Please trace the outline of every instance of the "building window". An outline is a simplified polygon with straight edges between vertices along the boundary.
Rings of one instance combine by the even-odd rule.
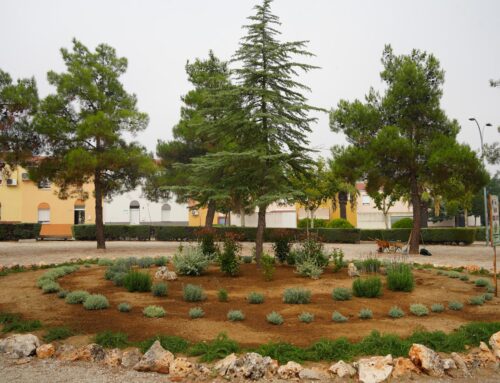
[[[78,200],[75,202],[74,211],[74,224],[84,224],[85,222],[85,205],[84,201]]]
[[[38,186],[39,189],[50,189],[51,185],[49,180],[48,179],[44,179],[39,181]]]
[[[133,225],[139,225],[140,223],[140,206],[139,202],[134,200],[130,203],[129,207],[130,211],[130,224]]]
[[[371,199],[369,195],[367,194],[363,194],[362,197],[362,205],[370,205],[371,201]]]
[[[161,210],[161,221],[164,222],[169,222],[171,218],[170,216],[171,214],[171,206],[167,203],[166,203],[162,205]]]
[[[38,206],[38,223],[50,223],[50,207],[48,203],[40,203]]]

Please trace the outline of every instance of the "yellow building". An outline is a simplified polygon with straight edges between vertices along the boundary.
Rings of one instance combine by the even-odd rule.
[[[334,205],[332,200],[329,200],[323,203],[314,213],[314,218],[319,219],[324,219],[331,220],[341,218],[343,218],[350,222],[354,227],[357,227],[357,207],[355,203],[353,210],[350,199],[344,199],[340,201],[338,195]],[[307,212],[301,205],[297,204],[297,220],[310,217],[310,212]]]
[[[0,172],[0,222],[23,223],[77,224],[88,223],[95,223],[95,200],[92,193],[93,189],[91,185],[84,185],[84,191],[88,192],[89,198],[83,201],[72,198],[65,200],[59,199],[57,195],[57,188],[49,182],[45,182],[35,183],[29,179],[28,172],[19,166],[15,171],[4,169]]]

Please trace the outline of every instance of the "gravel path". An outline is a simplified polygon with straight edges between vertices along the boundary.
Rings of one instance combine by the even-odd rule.
[[[96,250],[95,242],[75,241],[23,241],[19,242],[0,242],[0,265],[8,265],[16,263],[25,265],[39,262],[52,263],[60,263],[73,259],[90,257],[115,258],[134,256],[138,257],[149,256],[161,256],[174,254],[179,245],[179,242],[145,242],[133,241],[107,242],[107,250]],[[432,263],[440,265],[461,266],[469,264],[474,264],[492,270],[493,251],[491,247],[485,247],[483,243],[477,242],[469,246],[454,246],[430,245],[424,246],[434,255],[427,257],[418,255],[409,257],[412,261],[423,263]],[[363,242],[359,244],[325,244],[326,249],[339,248],[343,249],[346,259],[357,259],[365,257],[371,253],[376,255],[376,245],[372,242]],[[243,244],[243,254],[250,254],[254,244],[248,242]],[[268,243],[264,245],[267,251],[272,251],[272,245]],[[392,258],[387,254],[381,254],[380,258]],[[497,268],[500,269],[500,254],[497,261]]]

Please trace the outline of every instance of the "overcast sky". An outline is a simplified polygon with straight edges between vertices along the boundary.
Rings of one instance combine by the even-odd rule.
[[[284,40],[310,40],[309,48],[317,56],[308,61],[322,68],[303,76],[300,80],[312,88],[309,98],[313,105],[330,109],[341,99],[363,98],[370,86],[380,89],[381,54],[385,44],[392,44],[396,54],[407,53],[416,48],[433,53],[440,61],[446,73],[442,104],[449,117],[457,119],[462,127],[459,140],[479,149],[479,135],[476,126],[467,119],[473,115],[481,124],[492,123],[495,128],[487,128],[485,142],[497,141],[500,137],[496,129],[500,122],[500,88],[490,88],[489,79],[500,79],[500,1],[472,0],[387,1],[275,0],[273,10],[281,19]],[[189,90],[184,69],[187,60],[206,57],[210,48],[221,58],[229,60],[244,32],[241,28],[258,0],[113,0],[31,0],[0,0],[0,67],[15,78],[35,76],[42,97],[54,91],[47,83],[46,74],[48,70],[64,71],[59,48],[71,46],[71,38],[76,37],[91,49],[103,42],[116,48],[119,55],[128,58],[129,66],[123,81],[127,90],[137,95],[140,110],[149,113],[150,125],[137,139],[153,152],[158,139],[171,139],[171,130],[179,118],[180,96]],[[311,136],[311,145],[326,155],[332,145],[345,142],[344,138],[329,131],[327,114],[321,114]]]

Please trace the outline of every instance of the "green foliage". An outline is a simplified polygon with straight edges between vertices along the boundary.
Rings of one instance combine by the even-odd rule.
[[[223,244],[223,250],[219,257],[219,262],[221,271],[226,275],[235,277],[239,274],[240,266],[238,259],[242,248],[241,244],[237,242],[234,235],[226,234]]]
[[[260,262],[262,270],[262,272],[266,281],[270,281],[273,279],[275,271],[275,258],[265,253],[261,256],[261,260]]]
[[[217,252],[217,248],[215,244],[215,233],[214,229],[210,228],[203,228],[196,233],[198,237],[198,242],[199,240],[201,250],[204,256],[208,258],[212,258]]]
[[[445,309],[443,304],[437,303],[431,305],[431,311],[435,313],[440,313],[444,311]]]
[[[403,218],[395,222],[391,225],[393,229],[411,229],[413,226],[413,220],[414,219],[406,217],[408,218]]]
[[[274,311],[270,313],[266,316],[266,318],[267,322],[276,325],[280,325],[284,323],[283,317],[278,313]]]
[[[88,310],[98,310],[105,309],[109,307],[109,303],[107,299],[104,295],[98,294],[92,294],[87,297],[83,303],[83,307]]]
[[[429,310],[425,305],[421,304],[411,304],[410,307],[410,312],[415,315],[418,316],[426,316],[429,314]]]
[[[251,292],[247,297],[247,301],[251,304],[262,304],[264,301],[264,295],[260,293],[255,292]]]
[[[339,323],[347,322],[348,318],[342,315],[340,312],[336,311],[332,313],[332,321]]]
[[[469,276],[465,274],[462,274],[459,279],[462,281],[467,281],[469,280]]]
[[[404,311],[398,306],[394,306],[389,310],[388,315],[392,318],[400,318],[404,316]]]
[[[218,290],[218,300],[221,302],[227,302],[228,300],[228,294],[227,290],[226,290],[222,288]]]
[[[410,265],[405,263],[393,262],[387,268],[387,289],[394,291],[400,291],[409,292],[413,291],[415,283],[413,274],[412,269]]]
[[[297,227],[300,228],[307,228],[305,227],[314,228],[326,228],[329,220],[328,219],[324,219],[314,218],[314,221],[309,218],[303,218],[298,220]]]
[[[175,354],[180,353],[185,353],[188,349],[189,345],[188,341],[182,338],[177,336],[172,336],[158,335],[141,342],[139,345],[141,352],[144,353],[152,346],[154,342],[158,340],[163,348]]]
[[[151,257],[142,257],[137,260],[137,265],[141,268],[149,268],[154,265],[155,265],[155,260]]]
[[[59,292],[61,288],[59,284],[59,283],[52,281],[47,281],[47,282],[43,284],[41,288],[44,294],[45,293],[54,293]]]
[[[159,267],[166,266],[168,264],[169,260],[167,257],[164,256],[154,257],[154,264]]]
[[[352,289],[354,296],[359,297],[375,298],[382,295],[382,283],[380,277],[369,277],[367,278],[358,278],[354,280],[352,285]]]
[[[48,329],[43,337],[43,340],[48,343],[52,342],[56,340],[62,340],[70,337],[74,335],[74,331],[69,328],[65,326],[60,326],[62,327],[56,327],[50,328]]]
[[[65,290],[61,290],[57,293],[57,297],[62,299],[66,298],[66,297],[69,292],[70,291]]]
[[[154,283],[151,288],[151,290],[154,296],[163,297],[168,295],[168,287],[166,283],[162,282],[157,282],[159,283]]]
[[[42,323],[38,320],[24,320],[20,318],[20,316],[9,317],[7,321],[4,317],[2,332],[7,333],[11,332],[22,333],[36,331],[42,327]]]
[[[95,343],[100,345],[105,348],[124,348],[129,346],[128,335],[121,332],[104,331],[96,334],[93,339]]]
[[[297,263],[296,268],[296,273],[304,277],[308,277],[312,279],[319,279],[321,275],[323,272],[323,268],[319,266],[311,260],[308,259],[300,263]]]
[[[284,263],[287,259],[290,253],[291,248],[291,244],[293,237],[290,231],[285,230],[275,232],[275,239],[273,244],[274,256],[280,263]]]
[[[104,267],[112,266],[114,264],[113,260],[105,258],[99,258],[98,261],[98,266],[106,266]]]
[[[306,261],[310,261],[323,269],[328,265],[329,261],[329,256],[324,252],[323,245],[317,238],[311,237],[301,242],[296,250],[295,255],[295,262],[297,265],[302,263]]]
[[[325,227],[329,228],[344,229],[353,229],[354,227],[347,219],[341,218],[337,218],[331,220],[327,222]]]
[[[129,303],[125,302],[121,302],[123,303],[118,304],[117,309],[121,312],[130,312],[132,308],[132,307]]]
[[[143,312],[144,316],[145,316],[149,318],[155,318],[164,317],[166,313],[164,309],[159,306],[151,305],[144,308]]]
[[[343,301],[350,300],[352,297],[352,292],[350,289],[341,287],[339,288],[335,288],[332,292],[332,298],[337,301]]]
[[[227,314],[227,319],[230,321],[243,321],[245,318],[245,316],[241,310],[229,310]]]
[[[462,274],[456,271],[449,271],[447,274],[448,277],[454,279],[458,279],[460,278]]]
[[[448,308],[451,310],[455,311],[459,311],[463,309],[463,303],[456,301],[450,301],[448,304]]]
[[[289,304],[306,304],[310,303],[311,297],[311,291],[306,289],[300,288],[286,288],[283,294],[283,302]]]
[[[334,249],[330,256],[333,262],[333,272],[335,273],[339,271],[345,266],[344,261],[344,254],[342,249]]]
[[[41,224],[29,224],[31,223],[14,224],[0,223],[0,241],[17,241],[21,239],[38,239],[41,227]]]
[[[202,301],[206,299],[206,296],[204,292],[202,287],[198,285],[188,284],[183,287],[183,299],[188,302],[195,302]]]
[[[66,295],[65,302],[71,304],[82,304],[87,298],[87,297],[91,295],[87,292],[82,290],[77,290],[70,292]]]
[[[201,247],[186,246],[179,249],[175,254],[172,261],[177,273],[180,275],[190,275],[197,276],[202,274],[207,268],[209,264],[209,260],[203,253]]]
[[[152,281],[150,274],[146,272],[142,272],[135,270],[130,270],[127,274],[123,280],[123,286],[130,292],[147,292],[151,291]]]
[[[253,260],[253,256],[248,256],[249,255],[245,256],[242,256],[243,263],[247,264],[251,264]]]
[[[151,240],[151,235],[152,227],[147,225],[114,225],[104,225],[104,236],[106,240],[121,241],[130,241],[134,240],[139,241]],[[80,225],[73,225],[73,235],[76,240],[95,241],[96,239],[96,224],[82,224]]]
[[[312,314],[308,312],[302,312],[298,317],[301,322],[306,323],[311,323],[314,319],[314,314]]]
[[[220,333],[214,340],[206,342],[201,342],[194,345],[187,350],[188,355],[193,356],[199,356],[200,362],[209,362],[213,361],[217,359],[221,359],[232,353],[236,353],[239,352],[240,348],[237,342],[233,340],[229,339],[225,333]]]
[[[483,296],[486,301],[490,301],[494,298],[494,294],[489,292],[487,294],[486,292]]]
[[[485,303],[485,299],[484,295],[478,295],[480,296],[475,296],[470,298],[468,303],[471,305],[482,305]]]
[[[475,286],[480,287],[486,287],[490,285],[490,284],[489,280],[482,278],[480,278],[474,281]]]
[[[361,260],[361,268],[363,272],[368,273],[378,273],[382,264],[380,260],[373,256],[369,256]]]
[[[205,314],[202,308],[200,307],[194,307],[189,310],[189,316],[191,319],[195,319],[203,317]]]
[[[371,310],[366,308],[362,308],[358,314],[358,317],[361,319],[371,319],[373,318],[373,314]]]

